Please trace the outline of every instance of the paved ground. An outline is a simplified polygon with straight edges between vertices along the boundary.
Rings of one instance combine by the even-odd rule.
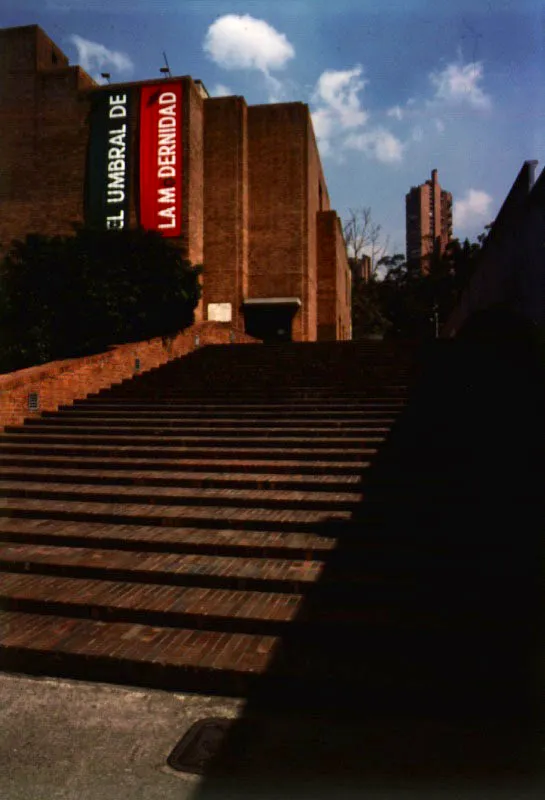
[[[430,758],[427,778],[414,776],[410,786],[406,767],[396,776],[396,763],[401,755],[410,761],[417,737],[427,749],[431,746],[425,721],[408,732],[400,721],[384,727],[384,722],[342,719],[323,712],[318,699],[314,714],[304,715],[271,709],[257,711],[238,700],[46,678],[42,679],[0,673],[0,694],[2,698],[0,750],[0,797],[5,800],[200,800],[307,798],[364,798],[372,800],[537,800],[545,797],[545,781],[465,781],[455,786],[434,760],[443,747],[449,748],[448,729],[442,730],[443,743]],[[235,731],[228,744],[228,767],[220,762],[202,777],[171,771],[165,762],[174,745],[196,720],[213,715],[239,718],[240,729]],[[359,770],[371,750],[383,760],[377,771]],[[392,729],[397,729],[397,744],[392,737]],[[479,733],[475,730],[466,732],[469,738]],[[459,746],[459,731],[454,737]]]
[[[210,716],[236,716],[243,703],[236,700],[170,693],[64,680],[29,678],[24,676],[0,674],[1,711],[0,716],[0,797],[4,800],[119,800],[189,800],[202,780],[198,776],[175,772],[166,765],[166,760],[173,747],[196,720]]]

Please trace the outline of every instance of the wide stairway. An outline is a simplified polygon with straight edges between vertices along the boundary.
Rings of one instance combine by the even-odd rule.
[[[378,343],[297,344],[210,346],[63,408],[4,431],[0,437],[0,489],[3,499],[0,521],[0,669],[195,691],[245,694],[263,681],[296,691],[311,684],[324,688],[361,682],[361,663],[339,657],[339,644],[354,622],[383,637],[399,595],[390,593],[399,568],[383,571],[388,554],[369,532],[358,539],[352,520],[365,498],[367,474],[406,401],[412,350],[407,346]],[[389,656],[383,647],[374,674],[378,679]],[[363,547],[374,554],[372,564],[355,556]],[[346,558],[339,545],[342,538],[355,544]],[[363,585],[365,598],[354,604],[354,587]]]

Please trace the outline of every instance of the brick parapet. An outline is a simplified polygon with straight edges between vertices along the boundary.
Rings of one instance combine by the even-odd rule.
[[[192,326],[171,339],[156,338],[146,341],[113,346],[106,352],[74,359],[66,359],[28,368],[0,376],[0,427],[21,424],[26,418],[38,416],[44,411],[53,411],[64,405],[131,377],[135,374],[136,359],[139,359],[139,371],[144,372],[178,357],[183,356],[202,346],[211,344],[252,343],[256,340],[227,324],[202,322]],[[32,392],[39,395],[39,409],[35,411],[28,410],[28,397]]]

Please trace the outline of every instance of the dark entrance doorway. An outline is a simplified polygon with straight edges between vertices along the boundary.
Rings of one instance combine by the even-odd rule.
[[[292,327],[294,317],[301,305],[300,298],[262,298],[246,300],[243,305],[245,322],[245,330],[247,334],[261,340],[266,343],[288,341],[292,341]]]

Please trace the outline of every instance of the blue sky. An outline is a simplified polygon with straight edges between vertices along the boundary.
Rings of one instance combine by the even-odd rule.
[[[541,159],[545,153],[545,3],[540,0],[345,0],[249,0],[240,3],[221,0],[19,0],[0,0],[0,27],[38,23],[71,59],[96,76],[107,70],[115,81],[158,78],[165,50],[173,73],[202,79],[211,94],[242,94],[249,103],[296,100],[310,103],[332,202],[343,219],[351,208],[369,206],[388,239],[390,251],[404,251],[405,234],[404,197],[409,188],[429,178],[432,168],[438,168],[440,184],[454,196],[454,235],[473,239],[493,219],[525,159]]]

